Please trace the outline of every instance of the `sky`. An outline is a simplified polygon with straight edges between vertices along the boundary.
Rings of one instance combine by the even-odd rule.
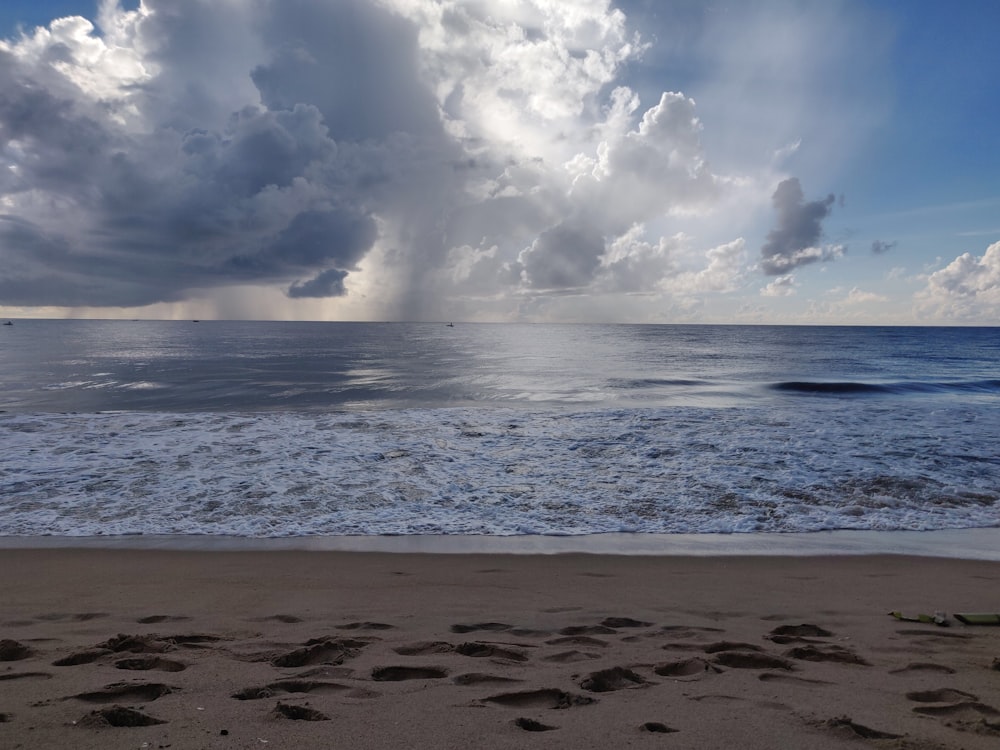
[[[5,0],[0,7],[0,317],[35,317],[909,325],[1000,325],[1000,43],[1000,4],[991,0],[757,0]]]

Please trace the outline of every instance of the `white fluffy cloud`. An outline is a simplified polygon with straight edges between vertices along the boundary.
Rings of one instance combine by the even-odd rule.
[[[939,318],[961,322],[996,322],[996,316],[1000,314],[1000,241],[988,246],[984,254],[978,257],[967,252],[957,257],[945,267],[928,276],[926,286],[917,296],[919,309],[925,314]]]
[[[796,292],[796,287],[794,275],[788,274],[789,275],[780,276],[776,278],[760,290],[761,296],[770,297],[781,297],[794,295]]]

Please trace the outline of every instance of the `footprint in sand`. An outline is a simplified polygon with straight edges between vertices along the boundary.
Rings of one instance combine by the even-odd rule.
[[[833,662],[845,664],[853,664],[865,666],[872,666],[869,662],[849,649],[833,644],[810,645],[812,644],[793,648],[785,652],[786,656],[799,660],[815,662]]]
[[[763,650],[759,645],[741,642],[721,641],[705,645],[702,649],[705,653],[712,654],[727,651],[732,651],[736,650],[762,652]]]
[[[271,665],[278,667],[300,667],[321,664],[339,665],[346,660],[357,656],[361,648],[367,646],[370,642],[353,639],[328,639],[321,638],[308,640],[304,646],[271,659]]]
[[[290,693],[315,693],[319,694],[328,693],[339,693],[352,690],[351,686],[335,682],[306,680],[282,680],[267,685],[271,690]]]
[[[661,722],[647,722],[638,727],[642,731],[652,733],[677,733],[679,730],[672,728]]]
[[[522,682],[519,679],[482,673],[469,673],[454,677],[452,681],[455,685],[468,686],[484,684],[503,684],[507,683]]]
[[[8,681],[24,679],[51,679],[54,675],[44,672],[30,672],[12,673],[7,672],[3,673],[0,673],[0,681]]]
[[[511,635],[524,638],[542,638],[552,636],[552,631],[546,630],[527,628],[514,628],[509,631],[510,636]]]
[[[366,622],[354,622],[336,626],[337,629],[346,630],[380,631],[393,629],[396,627],[387,623],[364,621]]]
[[[834,633],[814,624],[806,623],[796,625],[785,625],[777,627],[771,631],[771,635],[787,635],[801,637],[832,637]]]
[[[843,734],[852,737],[860,737],[864,739],[874,740],[891,739],[900,739],[902,735],[874,729],[855,722],[848,717],[844,716],[831,719],[825,722],[824,726],[829,729],[833,730],[839,734]]]
[[[17,641],[8,639],[0,640],[0,662],[17,661],[26,659],[33,655],[33,650],[27,646]]]
[[[171,672],[177,672],[184,671],[188,666],[180,662],[159,657],[153,656],[131,658],[123,659],[116,661],[114,666],[118,669],[141,671],[147,671],[151,670]]]
[[[653,623],[633,619],[626,617],[607,617],[601,623],[602,626],[610,628],[634,628],[651,627]]]
[[[273,718],[310,721],[327,721],[331,718],[319,711],[306,706],[301,706],[293,704],[287,704],[278,702],[271,714]]]
[[[311,668],[292,676],[295,679],[326,678],[338,679],[345,678],[353,678],[353,670],[347,667],[326,665],[319,665],[321,666]]]
[[[238,700],[255,700],[269,698],[281,693],[340,694],[358,693],[355,697],[363,696],[368,697],[368,691],[357,691],[352,686],[334,682],[302,680],[281,680],[262,687],[249,688],[233,693],[231,697]]]
[[[706,695],[686,696],[688,700],[700,703],[704,703],[712,705],[724,705],[722,706],[736,702],[746,703],[750,699],[740,696],[721,694],[704,694]]]
[[[601,654],[585,652],[573,649],[546,656],[540,660],[555,663],[571,663],[591,660],[601,658]]]
[[[737,669],[780,669],[790,671],[794,669],[792,663],[780,657],[758,652],[736,651],[723,651],[715,654],[713,661],[719,665]]]
[[[528,660],[528,656],[522,651],[514,649],[501,647],[494,644],[482,642],[468,642],[457,645],[454,650],[458,654],[470,657],[479,658],[489,658],[507,661],[523,662]]]
[[[447,677],[448,673],[444,668],[430,667],[389,666],[374,668],[371,675],[374,681],[396,681],[438,679]]]
[[[817,638],[828,638],[834,635],[831,631],[816,625],[807,623],[796,625],[785,625],[774,628],[765,638],[779,644],[786,644],[798,642],[805,643],[818,643]]]
[[[588,646],[605,648],[610,644],[603,640],[589,636],[583,635],[574,635],[551,639],[544,642],[548,645],[555,645],[560,646],[565,645]]]
[[[664,644],[660,647],[662,650],[673,651],[703,651],[705,645],[695,642],[669,642]]]
[[[669,662],[655,666],[653,672],[659,676],[670,677],[699,677],[708,674],[719,673],[724,670],[710,662],[698,657],[687,659]]]
[[[174,649],[174,644],[153,634],[147,635],[134,635],[120,634],[96,646],[96,649],[103,649],[114,652],[149,653],[161,653]]]
[[[977,701],[964,701],[959,703],[944,705],[934,705],[918,706],[913,708],[914,712],[930,716],[961,717],[973,719],[984,716],[995,717],[1000,716],[1000,711],[990,706]]]
[[[104,649],[118,653],[123,652],[153,654],[162,653],[173,650],[178,647],[199,648],[224,640],[221,636],[196,633],[194,634],[181,634],[166,636],[161,636],[156,634],[136,635],[120,634],[96,645],[95,649]]]
[[[133,700],[139,702],[151,702],[165,695],[177,692],[179,688],[157,683],[115,683],[105,686],[102,690],[80,693],[69,697],[71,698],[92,703],[110,703],[120,700]]]
[[[558,729],[558,727],[544,724],[528,717],[520,717],[514,721],[514,725],[526,731],[536,732],[551,731]]]
[[[833,683],[823,680],[807,678],[780,673],[766,672],[757,676],[759,680],[765,682],[784,682],[793,683],[799,685],[828,685]]]
[[[162,639],[168,643],[178,646],[198,648],[201,648],[208,644],[216,643],[225,639],[220,636],[205,634],[185,634],[181,635],[167,636]]]
[[[576,706],[588,705],[596,702],[596,699],[551,688],[553,689],[541,689],[500,694],[483,699],[483,701],[506,707],[549,709],[565,709]]]
[[[633,671],[623,667],[615,667],[591,673],[579,683],[582,689],[592,692],[611,692],[620,690],[645,687],[652,684],[641,676]]]
[[[926,662],[911,663],[904,667],[890,671],[890,674],[901,674],[911,672],[936,672],[946,674],[955,674],[956,669],[943,665]]]
[[[929,642],[937,640],[969,640],[972,636],[964,633],[944,632],[939,628],[934,630],[930,629],[903,629],[895,631],[900,635],[915,636],[920,637]]]
[[[561,635],[568,636],[616,635],[618,630],[602,625],[583,625],[581,626],[570,626],[562,628],[558,631]]]
[[[923,691],[913,691],[906,694],[907,699],[915,702],[928,703],[944,703],[953,701],[978,700],[976,695],[955,689],[947,688]]]
[[[660,632],[664,634],[668,634],[673,637],[682,639],[691,638],[697,638],[709,633],[721,633],[725,631],[721,628],[678,625],[669,625],[660,628]]]
[[[467,624],[453,624],[450,629],[453,633],[463,634],[478,631],[501,631],[510,630],[513,626],[508,624],[495,622],[485,622],[487,623]]]
[[[231,697],[237,700],[244,701],[266,699],[274,696],[273,692],[268,687],[253,687],[244,689],[232,694]]]
[[[250,621],[261,622],[280,622],[286,624],[294,624],[303,622],[303,619],[297,616],[285,614],[277,614],[261,618],[257,618]]]
[[[67,620],[77,622],[83,622],[101,618],[105,618],[111,616],[107,613],[96,612],[94,613],[58,613],[38,615],[37,619],[45,621],[62,621]]]
[[[104,727],[139,727],[166,724],[167,722],[145,714],[135,709],[117,705],[112,707],[96,710],[83,717],[78,723],[82,726],[99,728]]]
[[[115,653],[107,649],[90,649],[73,653],[52,662],[53,666],[74,666],[91,663],[98,660],[107,655]]]
[[[911,701],[922,704],[911,709],[916,713],[926,716],[942,718],[949,727],[962,731],[968,731],[1000,737],[1000,722],[996,721],[1000,714],[1000,710],[979,701],[978,696],[957,689],[943,688],[935,690],[910,692],[905,695]]]
[[[443,641],[426,641],[394,647],[393,651],[400,655],[409,656],[418,656],[432,654],[450,653],[455,650],[454,645]]]

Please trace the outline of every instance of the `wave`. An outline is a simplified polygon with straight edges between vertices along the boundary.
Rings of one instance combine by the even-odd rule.
[[[872,408],[862,399],[817,401],[804,410],[800,404],[731,408],[722,416],[716,408],[681,407],[575,410],[488,408],[226,413],[0,414],[0,536],[61,536],[189,534],[256,538],[323,535],[450,534],[506,536],[529,534],[802,532],[841,529],[893,531],[1000,526],[996,445],[1000,437],[1000,400],[972,406],[959,400],[929,409],[917,399],[901,399],[890,408]]]
[[[770,389],[782,392],[823,395],[859,395],[872,394],[895,395],[928,394],[944,395],[955,394],[1000,394],[1000,379],[985,379],[970,381],[938,382],[906,381],[891,383],[876,383],[845,381],[783,381],[769,385]]]
[[[693,387],[710,385],[710,381],[703,379],[673,378],[664,378],[648,377],[646,378],[618,379],[614,379],[610,381],[612,386],[624,389],[656,388],[665,386],[672,387]]]

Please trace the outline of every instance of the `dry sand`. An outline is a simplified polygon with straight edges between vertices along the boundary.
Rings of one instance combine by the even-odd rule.
[[[628,557],[588,555],[422,555],[344,552],[209,552],[142,550],[21,550],[0,550],[0,748],[19,748],[512,748],[1000,748],[1000,628],[899,622],[886,614],[1000,610],[1000,563],[891,556],[825,557]]]

